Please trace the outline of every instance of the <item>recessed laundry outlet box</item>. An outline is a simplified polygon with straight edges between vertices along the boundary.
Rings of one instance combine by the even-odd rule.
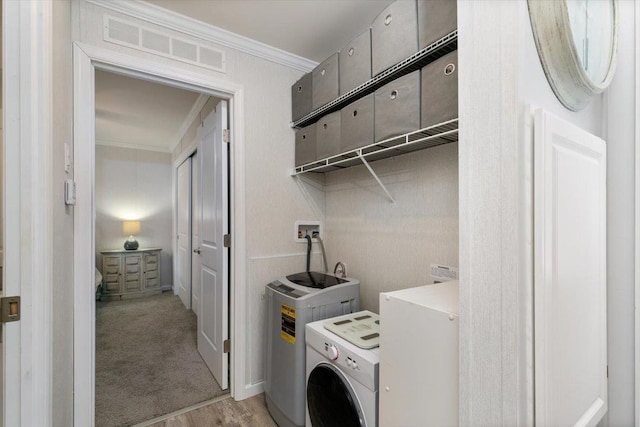
[[[299,243],[307,243],[306,235],[312,236],[312,242],[317,242],[316,236],[322,236],[322,222],[313,220],[299,220],[295,222],[294,236],[294,240]]]

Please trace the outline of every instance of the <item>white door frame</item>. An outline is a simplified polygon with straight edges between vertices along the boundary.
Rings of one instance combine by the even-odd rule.
[[[6,426],[29,425],[48,426],[52,425],[52,291],[54,280],[52,276],[53,242],[52,201],[53,185],[51,178],[53,163],[52,151],[53,137],[52,114],[53,109],[52,90],[52,23],[53,11],[51,2],[23,2],[3,1],[3,53],[4,141],[3,190],[4,204],[4,293],[8,296],[20,295],[22,300],[21,321],[3,325],[3,421]]]
[[[244,126],[244,91],[243,86],[213,77],[209,74],[201,74],[92,46],[74,43],[74,166],[77,185],[77,200],[74,219],[74,426],[89,426],[94,424],[95,415],[95,307],[93,290],[91,286],[95,265],[95,246],[94,225],[95,212],[94,197],[95,137],[94,72],[96,68],[203,93],[229,100],[232,141],[231,148],[231,210],[232,260],[230,269],[231,371],[230,392],[237,401],[249,397],[250,389],[245,380],[246,333],[244,328],[235,326],[244,324],[246,309],[245,209]]]
[[[172,206],[172,212],[174,217],[172,223],[175,230],[172,234],[173,271],[173,293],[178,296],[184,305],[180,291],[181,276],[180,265],[178,258],[179,249],[179,220],[178,211],[180,210],[179,201],[179,169],[185,162],[189,161],[189,181],[188,185],[190,193],[188,198],[189,212],[189,233],[189,245],[188,249],[189,263],[189,304],[184,306],[188,309],[193,309],[193,303],[192,299],[193,289],[192,265],[193,245],[192,239],[193,217],[192,209],[193,205],[192,185],[193,179],[193,162],[190,156],[176,167],[172,169],[174,202]]]
[[[638,114],[640,114],[640,7],[637,3],[635,6],[635,115],[636,119],[635,124],[635,323],[635,355],[634,362],[635,368],[635,425],[640,427],[640,125],[638,122]]]

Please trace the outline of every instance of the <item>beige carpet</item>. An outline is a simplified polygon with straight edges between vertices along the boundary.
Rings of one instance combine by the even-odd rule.
[[[196,337],[197,319],[193,312],[185,309],[179,298],[171,292],[165,292],[159,295],[144,298],[111,302],[96,302],[96,427],[128,426],[166,414],[226,394],[220,388],[197,351]]]

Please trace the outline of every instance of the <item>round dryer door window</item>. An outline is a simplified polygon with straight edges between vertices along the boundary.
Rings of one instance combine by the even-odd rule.
[[[307,404],[311,422],[314,427],[363,427],[362,411],[352,389],[341,373],[333,365],[321,364],[313,369],[309,375],[307,385]]]

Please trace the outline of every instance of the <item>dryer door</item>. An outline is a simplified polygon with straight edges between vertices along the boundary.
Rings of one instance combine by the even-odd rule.
[[[351,386],[342,373],[333,365],[321,363],[310,372],[307,383],[307,404],[310,419],[313,427],[365,427],[364,419],[359,402]]]

